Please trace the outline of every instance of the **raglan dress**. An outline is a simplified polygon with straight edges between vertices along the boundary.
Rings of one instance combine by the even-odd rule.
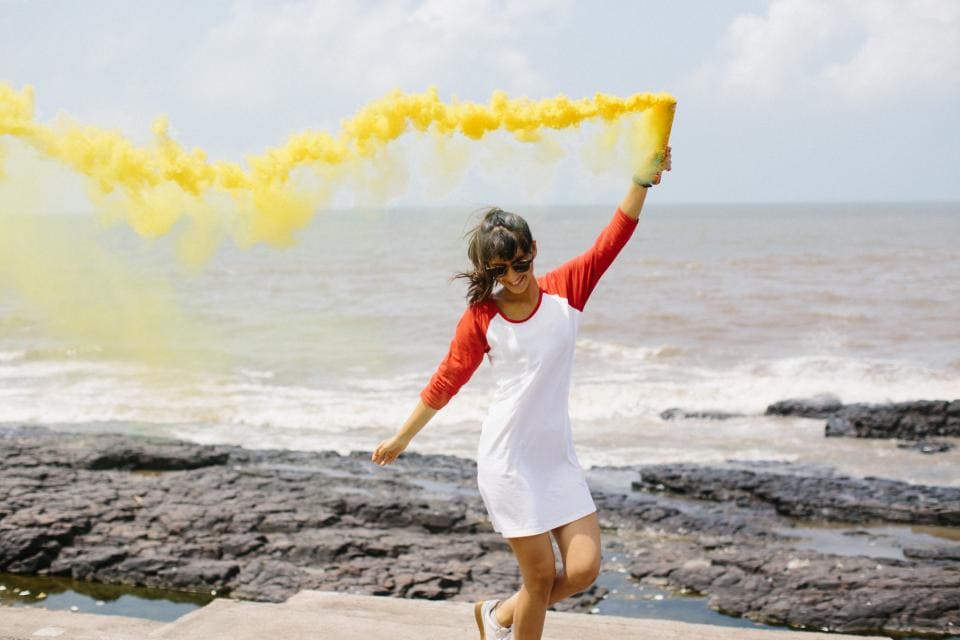
[[[535,310],[523,321],[512,321],[502,314],[491,298],[468,306],[460,319],[448,352],[421,393],[422,402],[435,409],[443,408],[487,357],[494,369],[496,384],[492,403],[482,425],[477,458],[479,490],[495,531],[507,538],[540,534],[597,511],[573,445],[568,403],[575,343],[583,308],[598,281],[630,237],[638,224],[619,209],[589,250],[537,279],[541,293]]]

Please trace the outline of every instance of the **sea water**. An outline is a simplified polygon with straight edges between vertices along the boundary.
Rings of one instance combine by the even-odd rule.
[[[960,398],[960,204],[657,205],[651,197],[635,234],[588,301],[580,330],[570,404],[576,446],[582,465],[777,459],[821,465],[856,475],[875,475],[931,484],[960,485],[960,448],[933,456],[897,448],[895,441],[824,438],[822,420],[764,417],[765,406],[779,400],[831,393],[848,403]],[[0,288],[0,423],[49,425],[60,429],[141,433],[260,448],[369,450],[400,427],[447,348],[464,305],[465,283],[450,276],[468,267],[463,236],[472,223],[471,208],[353,210],[320,213],[288,249],[259,245],[242,249],[226,241],[199,270],[180,265],[171,237],[148,242],[122,227],[103,229],[92,216],[54,216],[47,221],[111,259],[143,286],[144,301],[128,295],[111,303],[111,281],[81,259],[56,262],[84,291],[58,310],[38,309],[14,290]],[[507,206],[528,219],[540,250],[533,269],[539,276],[587,249],[613,213],[616,204],[554,207]],[[480,426],[494,385],[492,368],[485,362],[470,382],[412,443],[411,450],[475,457]],[[150,351],[77,332],[65,319],[84,313],[149,313],[147,295],[161,295],[177,317],[158,348],[156,335],[143,335]],[[741,414],[728,420],[663,420],[659,415],[670,407]]]

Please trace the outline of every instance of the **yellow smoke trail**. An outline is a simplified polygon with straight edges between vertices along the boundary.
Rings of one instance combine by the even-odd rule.
[[[32,88],[19,91],[0,83],[0,137],[13,137],[31,146],[41,157],[57,160],[91,181],[93,197],[111,217],[125,220],[140,235],[154,238],[167,233],[186,215],[193,223],[181,238],[181,254],[189,263],[199,263],[214,249],[218,232],[228,231],[243,245],[260,241],[282,246],[290,243],[294,231],[303,227],[327,193],[299,185],[293,176],[298,168],[308,168],[329,180],[336,180],[340,169],[374,162],[388,144],[409,131],[431,132],[443,139],[459,134],[475,141],[494,131],[505,131],[521,142],[536,143],[545,129],[567,129],[593,119],[612,123],[625,116],[644,114],[634,142],[648,151],[666,146],[676,100],[668,94],[637,94],[624,98],[599,94],[576,101],[565,97],[537,100],[511,97],[496,91],[487,106],[471,102],[442,103],[435,89],[416,95],[397,91],[369,104],[343,123],[336,134],[313,130],[291,136],[284,145],[247,159],[246,168],[235,162],[211,162],[203,149],[186,150],[171,137],[165,117],[153,123],[153,144],[137,146],[117,132],[86,126],[64,119],[51,126],[34,120]],[[634,158],[643,157],[635,147]]]
[[[554,163],[562,149],[548,130],[568,129],[592,120],[605,123],[607,133],[594,151],[609,161],[611,148],[624,139],[635,166],[667,142],[675,101],[667,94],[638,94],[624,99],[598,94],[592,99],[511,99],[501,92],[495,93],[487,106],[468,102],[443,103],[434,90],[421,94],[393,93],[366,106],[342,124],[337,133],[305,132],[290,137],[284,145],[238,163],[209,161],[203,149],[186,150],[171,135],[164,117],[154,122],[152,143],[138,146],[115,131],[86,126],[63,117],[48,125],[35,120],[32,88],[17,91],[0,82],[0,180],[6,180],[0,196],[0,291],[10,290],[45,317],[53,330],[99,347],[107,346],[145,361],[165,360],[182,337],[198,333],[178,311],[171,288],[160,279],[146,278],[96,244],[35,213],[42,211],[50,187],[62,182],[62,173],[43,176],[14,166],[26,149],[87,180],[93,200],[108,220],[123,221],[144,237],[159,238],[178,225],[178,250],[186,264],[200,265],[212,254],[220,237],[229,233],[241,246],[261,242],[285,246],[337,186],[353,180],[363,192],[379,199],[395,195],[402,189],[407,162],[387,146],[408,132],[429,133],[434,139],[435,183],[450,188],[449,174],[466,171],[472,142],[497,131],[532,145],[526,183],[534,167]],[[523,162],[497,139],[492,164],[504,157]],[[16,157],[5,152],[4,138],[18,140]],[[304,170],[318,177],[314,180],[302,180]]]

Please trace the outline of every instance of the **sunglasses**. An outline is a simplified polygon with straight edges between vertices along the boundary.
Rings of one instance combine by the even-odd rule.
[[[529,270],[533,261],[533,258],[524,258],[513,261],[509,266],[517,273],[524,273]],[[486,268],[486,272],[493,277],[498,279],[504,277],[507,273],[508,265],[500,264],[499,265],[491,266]]]

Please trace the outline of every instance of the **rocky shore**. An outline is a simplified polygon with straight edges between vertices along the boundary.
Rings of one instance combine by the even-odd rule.
[[[877,478],[857,479],[785,465],[769,465],[767,469],[715,468],[681,464],[644,466],[634,488],[717,503],[716,521],[705,511],[680,509],[657,522],[657,543],[644,551],[629,569],[635,578],[658,579],[673,587],[708,594],[710,608],[767,622],[821,630],[899,634],[960,634],[960,545],[960,529],[946,530],[960,524],[960,488],[920,486]],[[954,536],[926,549],[900,547],[901,558],[838,555],[797,548],[789,541],[791,527],[799,523],[896,523],[939,525]],[[843,533],[864,538],[865,548],[880,538],[869,530],[854,528]]]
[[[262,601],[281,601],[303,588],[410,598],[469,600],[510,593],[521,581],[508,545],[491,529],[476,488],[473,462],[449,456],[406,453],[390,468],[370,464],[368,451],[342,456],[332,452],[259,451],[121,436],[61,434],[38,428],[0,430],[0,572],[59,575],[98,582],[203,591]],[[916,486],[877,478],[851,478],[783,463],[721,466],[667,465],[591,469],[589,475],[604,531],[604,571],[624,571],[639,580],[707,595],[712,609],[769,623],[838,631],[947,636],[960,631],[960,488]],[[900,547],[894,557],[839,555],[802,547],[791,528],[825,522],[854,524],[865,548],[880,536],[868,523],[923,523],[949,531],[937,544]],[[604,588],[596,586],[556,607],[563,610],[587,610],[604,596]]]

